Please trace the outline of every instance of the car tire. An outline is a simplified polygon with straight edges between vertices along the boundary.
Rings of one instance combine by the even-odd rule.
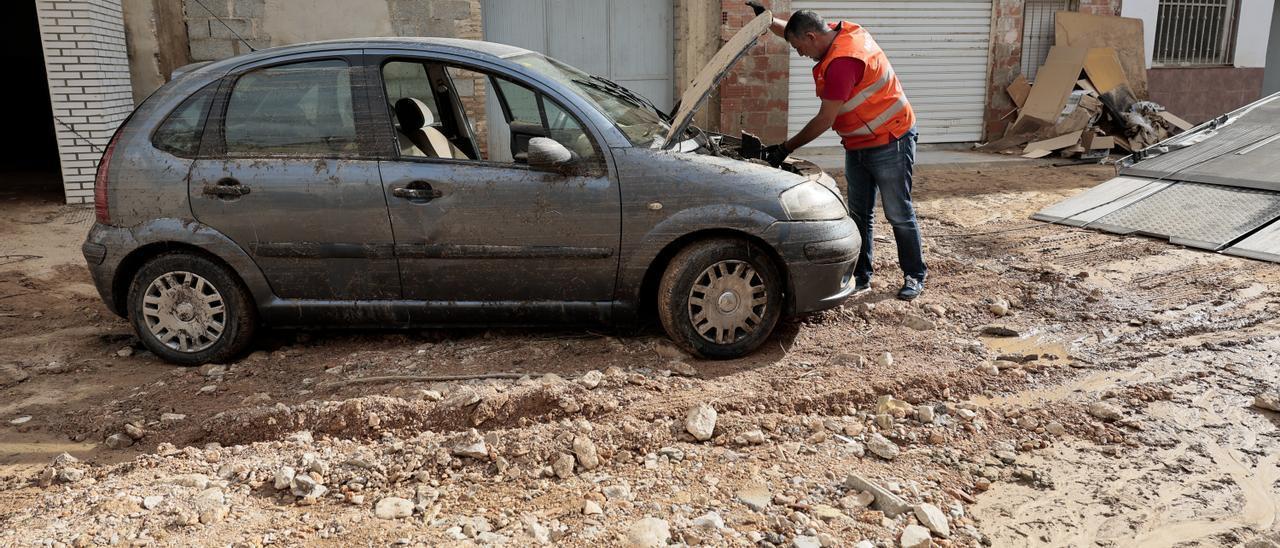
[[[132,280],[128,296],[128,316],[139,338],[151,352],[174,364],[189,366],[224,362],[239,356],[247,348],[253,338],[257,323],[256,309],[245,287],[231,271],[212,260],[196,254],[179,252],[162,254],[145,263]]]
[[[677,345],[696,356],[711,359],[730,359],[743,356],[758,348],[771,334],[781,315],[783,304],[783,278],[770,256],[757,246],[740,239],[718,238],[693,243],[676,254],[669,263],[659,283],[657,310],[665,331]]]

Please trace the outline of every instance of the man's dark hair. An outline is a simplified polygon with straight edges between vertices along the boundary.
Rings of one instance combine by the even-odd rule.
[[[783,34],[785,39],[789,39],[803,36],[807,33],[824,34],[830,30],[821,16],[813,10],[807,9],[794,12],[790,17],[788,21]]]

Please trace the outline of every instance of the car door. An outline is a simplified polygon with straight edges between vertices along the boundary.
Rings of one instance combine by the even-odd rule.
[[[540,308],[566,312],[577,303],[578,309],[607,310],[615,289],[620,228],[620,193],[598,139],[568,109],[528,83],[497,78],[493,70],[386,52],[379,58],[371,53],[373,71],[381,77],[387,131],[404,132],[393,105],[409,95],[430,107],[435,130],[451,141],[452,157],[431,158],[412,147],[397,147],[394,159],[382,162],[381,168],[406,298],[465,308],[475,305]],[[508,143],[526,143],[529,134],[546,135],[566,141],[577,157],[572,169],[554,171],[533,169],[523,162],[522,150],[489,146],[488,133],[503,132]],[[486,112],[486,93],[505,93],[503,112]]]
[[[280,59],[238,69],[225,79],[211,113],[199,159],[193,164],[189,181],[189,196],[196,219],[230,237],[255,259],[276,294],[282,298],[340,300],[400,298],[399,272],[394,255],[394,243],[371,133],[364,91],[365,72],[359,51],[342,51]]]

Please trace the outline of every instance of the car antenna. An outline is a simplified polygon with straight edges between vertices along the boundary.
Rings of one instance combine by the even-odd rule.
[[[249,48],[250,52],[255,52],[257,48],[255,48],[235,31],[220,17],[203,3],[202,0],[193,0],[199,5],[220,23],[244,45]]]

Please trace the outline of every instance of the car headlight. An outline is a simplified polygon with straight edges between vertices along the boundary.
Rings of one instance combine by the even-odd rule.
[[[783,208],[790,220],[803,220],[807,221],[832,220],[843,218],[847,213],[841,201],[830,189],[815,181],[807,181],[783,192],[780,197]]]

